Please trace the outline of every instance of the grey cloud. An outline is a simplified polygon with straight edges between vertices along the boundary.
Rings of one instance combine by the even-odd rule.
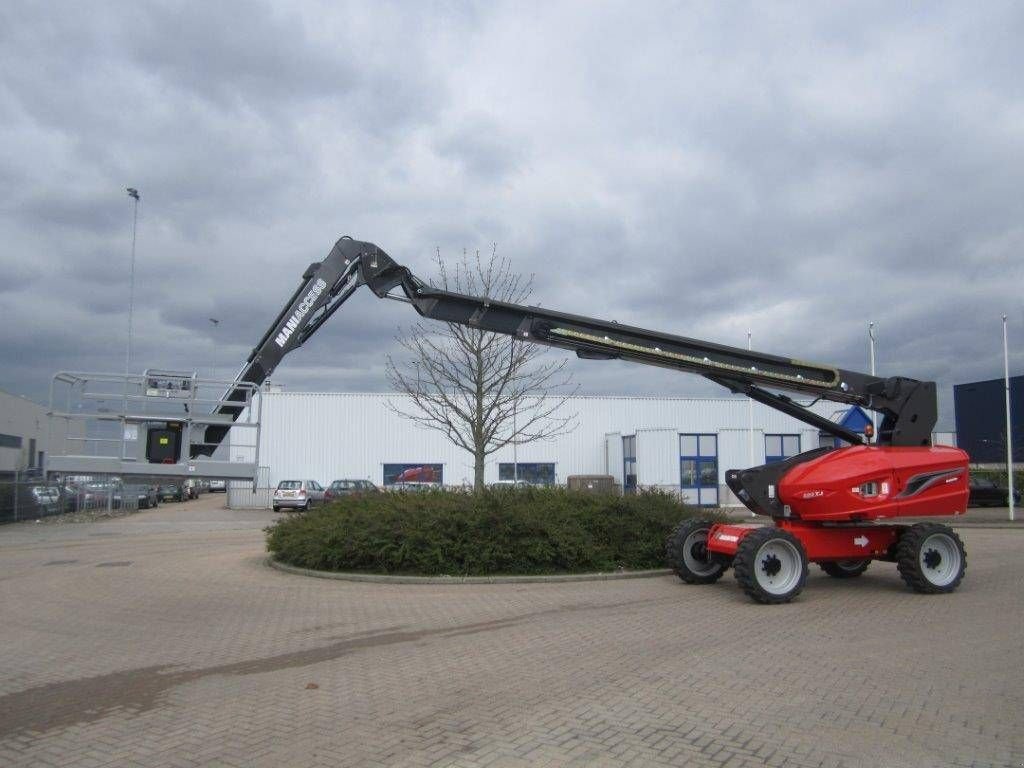
[[[438,153],[459,163],[465,172],[487,183],[499,183],[522,163],[526,154],[525,138],[512,135],[496,121],[477,115],[450,132],[436,143]]]
[[[1014,3],[988,3],[983,10],[948,2],[908,10],[881,3],[811,8],[781,5],[600,7],[567,2],[524,9],[518,4],[235,5],[67,6],[7,3],[0,10],[0,281],[2,387],[41,396],[52,370],[68,367],[119,369],[123,365],[131,214],[124,186],[141,188],[135,315],[135,364],[235,369],[291,293],[303,270],[344,233],[374,241],[427,278],[436,247],[447,257],[497,244],[521,272],[535,274],[534,301],[553,307],[742,346],[749,327],[759,348],[862,370],[867,366],[866,322],[878,322],[880,371],[938,379],[946,422],[952,383],[1001,375],[998,315],[1011,314],[1011,340],[1024,337],[1019,287],[1024,281],[1024,177],[1023,11]],[[384,389],[383,363],[397,329],[416,320],[408,308],[361,295],[275,373],[292,388]],[[571,359],[583,391],[640,394],[721,393],[697,377]],[[1011,365],[1024,365],[1020,344],[1013,342]]]

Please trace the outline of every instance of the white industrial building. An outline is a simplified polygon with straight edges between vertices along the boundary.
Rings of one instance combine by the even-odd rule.
[[[597,396],[575,396],[564,406],[565,414],[576,413],[576,429],[551,440],[504,449],[488,457],[484,479],[489,483],[513,477],[514,462],[518,463],[518,477],[532,481],[564,483],[571,474],[611,474],[620,485],[659,488],[676,492],[692,503],[729,505],[737,503],[723,483],[726,470],[756,465],[814,448],[834,439],[793,418],[744,398]],[[421,427],[394,412],[388,402],[405,411],[410,407],[403,395],[364,393],[316,393],[269,391],[263,397],[258,463],[263,468],[259,484],[274,487],[283,479],[313,479],[325,486],[335,479],[368,479],[381,486],[391,483],[405,471],[427,466],[444,485],[472,484],[473,456],[448,441],[442,433]],[[863,411],[825,402],[812,406],[813,412],[842,422],[855,431],[868,421]],[[232,460],[252,460],[253,445],[244,445],[247,435],[232,435]],[[952,435],[941,435],[936,441],[951,443]]]
[[[64,452],[69,428],[65,423],[55,424],[51,434],[50,418],[47,414],[47,408],[25,397],[16,395],[0,390],[0,475],[6,476],[22,473],[41,473],[47,457],[54,450]],[[72,429],[71,434],[80,435],[80,431]]]

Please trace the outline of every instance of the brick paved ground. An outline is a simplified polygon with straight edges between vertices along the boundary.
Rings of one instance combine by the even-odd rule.
[[[750,603],[728,578],[714,587],[686,587],[672,578],[583,583],[470,586],[377,585],[306,579],[263,566],[261,528],[273,515],[215,509],[224,499],[216,496],[100,524],[73,526],[18,525],[0,528],[0,766],[424,766],[649,765],[738,766],[1019,766],[1024,759],[1024,567],[1024,531],[965,529],[970,569],[961,591],[948,597],[925,597],[906,592],[891,565],[877,564],[858,582],[839,583],[815,572],[797,604],[767,608]]]

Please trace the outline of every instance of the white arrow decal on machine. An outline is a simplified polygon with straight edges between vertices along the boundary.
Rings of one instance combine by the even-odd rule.
[[[867,547],[869,543],[869,539],[865,536],[860,536],[853,539],[853,543],[857,546],[862,547]]]

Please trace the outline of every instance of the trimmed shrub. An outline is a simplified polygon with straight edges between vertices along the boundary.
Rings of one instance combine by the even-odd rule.
[[[591,494],[558,488],[529,488],[525,489],[490,489],[482,492],[438,491],[411,493],[383,493],[349,497],[337,503],[283,519],[268,529],[267,549],[281,562],[315,570],[427,575],[478,575],[575,573],[664,568],[664,539],[681,520],[705,511],[684,506],[676,496],[660,492],[643,492],[628,496]]]

